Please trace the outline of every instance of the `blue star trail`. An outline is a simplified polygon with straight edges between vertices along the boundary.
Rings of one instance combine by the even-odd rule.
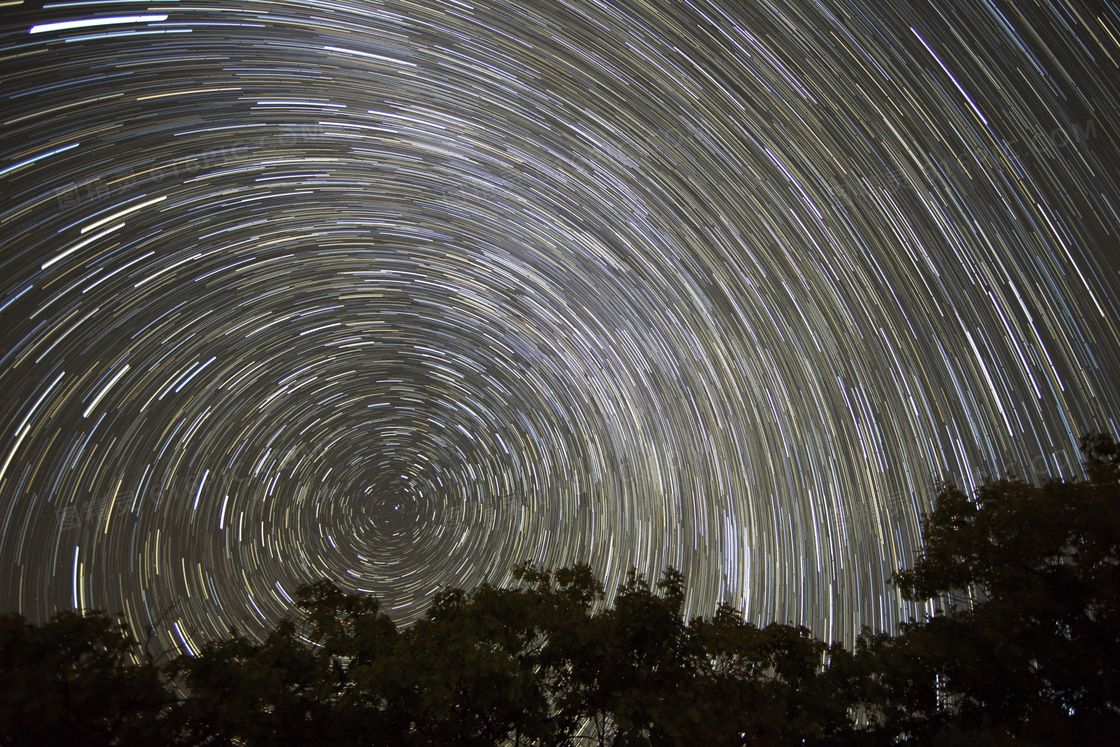
[[[291,609],[294,589],[322,577],[379,596],[398,622],[416,619],[440,587],[509,582],[513,565],[531,559],[553,567],[587,560],[612,589],[632,566],[651,575],[672,564],[688,576],[688,611],[705,615],[726,600],[752,620],[804,623],[824,639],[851,642],[862,625],[885,630],[917,613],[887,581],[920,549],[920,520],[940,479],[968,488],[1010,472],[1031,481],[1078,474],[1077,438],[1091,430],[1115,432],[1120,389],[1120,176],[1120,15],[1101,4],[1021,3],[494,1],[28,2],[0,1],[0,391],[0,607],[40,620],[63,608],[105,609],[185,652],[235,628],[257,636]]]

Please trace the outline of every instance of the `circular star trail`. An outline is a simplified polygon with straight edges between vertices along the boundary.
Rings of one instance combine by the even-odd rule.
[[[103,608],[189,652],[234,627],[257,635],[291,609],[294,588],[322,578],[378,595],[399,622],[415,619],[438,588],[505,582],[524,559],[554,567],[586,560],[614,588],[631,566],[651,575],[672,564],[688,576],[690,613],[710,613],[720,600],[742,607],[750,620],[806,623],[822,638],[850,641],[863,624],[882,630],[913,614],[886,581],[920,547],[919,520],[939,479],[966,486],[1010,471],[1030,480],[1077,473],[1076,439],[1089,430],[1113,431],[1118,394],[1120,15],[1104,7],[1065,3],[629,2],[625,1],[51,2],[41,5],[0,2],[0,323],[0,605],[38,620],[62,608]]]

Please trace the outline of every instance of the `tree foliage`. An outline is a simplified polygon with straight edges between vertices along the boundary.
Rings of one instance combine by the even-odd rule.
[[[1111,744],[1120,730],[1120,445],[1096,435],[1083,443],[1087,479],[1034,486],[1014,481],[992,482],[970,496],[948,485],[923,523],[924,548],[916,564],[894,578],[905,599],[937,604],[936,615],[904,624],[896,634],[865,631],[851,650],[817,640],[804,628],[774,623],[758,628],[725,604],[709,616],[684,620],[685,578],[671,567],[654,583],[634,571],[610,598],[587,564],[552,571],[528,563],[514,569],[514,588],[447,589],[435,597],[423,621],[399,629],[371,596],[346,593],[327,580],[300,588],[295,599],[301,618],[281,621],[262,642],[235,634],[157,668],[124,629],[102,614],[62,613],[42,627],[15,616],[0,617],[0,745],[392,745],[396,747],[447,745],[650,745]]]
[[[172,701],[156,668],[140,657],[140,650],[125,629],[98,612],[85,615],[62,611],[47,626],[33,626],[17,615],[0,615],[0,743],[36,745],[124,745],[156,743],[162,730],[162,717]]]
[[[928,672],[918,680],[927,685],[933,672],[938,706],[925,725],[944,720],[955,733],[989,734],[1039,743],[1086,742],[1114,743],[1120,728],[1120,494],[1120,447],[1107,437],[1095,436],[1082,440],[1088,481],[1051,481],[1039,487],[1008,479],[984,485],[971,497],[950,486],[942,490],[936,509],[923,522],[925,549],[914,567],[895,575],[905,599],[949,601],[949,609],[927,621],[905,625],[899,638],[878,642],[889,656],[908,655]],[[920,698],[915,688],[910,694],[915,703]]]

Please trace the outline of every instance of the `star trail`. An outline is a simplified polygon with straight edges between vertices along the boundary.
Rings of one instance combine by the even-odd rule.
[[[153,626],[165,647],[191,652],[234,627],[255,636],[291,610],[295,587],[323,578],[378,595],[399,623],[415,619],[440,587],[510,582],[509,569],[527,559],[555,567],[587,560],[612,589],[632,566],[651,575],[672,564],[687,575],[689,613],[710,614],[721,600],[741,607],[752,622],[801,622],[825,639],[851,642],[862,625],[885,630],[916,613],[887,582],[920,548],[919,520],[941,479],[968,488],[1010,472],[1033,481],[1078,474],[1077,439],[1090,430],[1114,432],[1120,380],[1120,176],[1120,13],[1103,5],[940,0],[932,3],[578,0],[84,1],[32,4],[0,1],[0,528],[0,606],[38,620],[67,607],[118,612],[138,631]]]

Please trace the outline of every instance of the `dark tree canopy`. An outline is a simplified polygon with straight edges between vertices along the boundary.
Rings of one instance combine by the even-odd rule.
[[[1037,487],[1014,481],[992,482],[970,496],[948,485],[923,523],[924,549],[914,567],[897,573],[894,581],[909,601],[932,600],[939,610],[929,618],[904,624],[896,635],[864,631],[853,651],[814,639],[805,628],[774,624],[759,628],[725,605],[708,617],[682,618],[686,579],[671,567],[655,583],[633,572],[610,600],[587,564],[552,571],[528,564],[515,568],[516,588],[447,589],[435,597],[424,621],[399,629],[368,595],[347,594],[327,580],[304,586],[296,596],[301,619],[281,621],[262,642],[236,634],[158,667],[124,629],[102,614],[62,613],[41,627],[14,616],[0,617],[0,745],[391,745],[395,747],[450,745],[657,745],[1116,744],[1120,729],[1120,447],[1106,436],[1083,441],[1087,481],[1056,481]]]
[[[949,609],[926,622],[904,625],[900,638],[880,641],[886,648],[902,649],[935,674],[940,710],[930,723],[951,722],[955,730],[992,730],[1043,743],[1082,742],[1116,743],[1120,728],[1120,568],[1120,447],[1107,437],[1095,436],[1082,440],[1087,482],[1052,481],[1040,486],[1005,480],[985,485],[972,497],[950,486],[942,490],[935,510],[923,523],[924,551],[913,568],[896,574],[896,582],[907,600],[937,600]]]
[[[66,745],[156,744],[162,731],[162,717],[173,701],[157,669],[140,658],[141,652],[124,629],[99,612],[83,616],[63,611],[42,627],[29,625],[18,615],[0,615],[0,742],[5,744]]]

